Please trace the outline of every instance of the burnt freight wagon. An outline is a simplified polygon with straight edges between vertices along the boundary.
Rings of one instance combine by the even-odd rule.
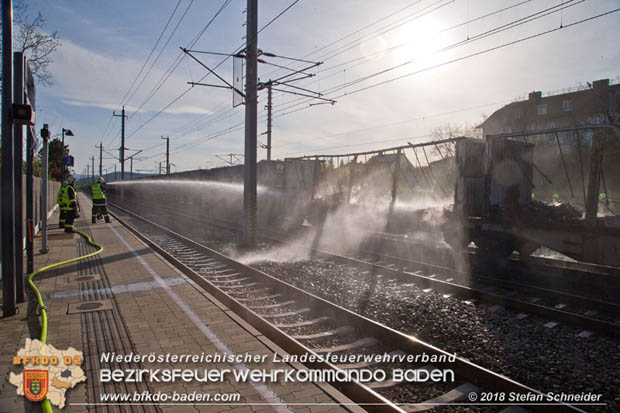
[[[600,213],[601,203],[607,200],[607,188],[602,188],[601,180],[604,184],[603,159],[605,144],[617,145],[616,136],[599,130],[590,136],[587,160],[582,160],[582,143],[578,141],[579,161],[582,174],[583,202],[573,204],[553,199],[548,202],[541,202],[535,195],[542,185],[535,185],[536,178],[548,185],[559,180],[559,176],[566,177],[573,195],[579,182],[574,177],[571,185],[571,171],[567,170],[567,153],[563,152],[559,140],[558,146],[564,171],[553,164],[550,157],[538,157],[544,160],[544,166],[535,161],[536,145],[518,134],[487,136],[486,140],[465,138],[456,142],[456,181],[453,208],[446,211],[446,222],[443,229],[445,239],[454,250],[461,250],[473,242],[482,253],[490,257],[507,257],[516,250],[522,255],[530,255],[542,245],[576,260],[611,266],[620,266],[620,222],[617,215]],[[543,169],[552,170],[546,174]]]

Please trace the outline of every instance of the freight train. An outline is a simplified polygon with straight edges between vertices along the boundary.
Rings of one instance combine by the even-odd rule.
[[[584,182],[585,213],[564,203],[541,202],[535,199],[534,175],[537,170],[534,160],[534,144],[519,140],[511,136],[488,136],[485,140],[465,138],[456,142],[456,173],[454,204],[446,213],[446,221],[443,227],[444,237],[453,249],[459,251],[473,242],[482,253],[491,257],[507,257],[515,250],[526,257],[542,246],[547,247],[576,260],[610,266],[620,266],[620,221],[616,215],[602,216],[598,215],[602,166],[604,133],[594,134],[589,164],[587,188]]]
[[[420,231],[443,232],[445,241],[458,253],[473,243],[484,256],[504,258],[516,251],[523,256],[529,256],[542,245],[576,260],[610,266],[620,266],[620,221],[617,216],[601,216],[597,213],[602,172],[602,147],[596,134],[588,152],[589,179],[583,180],[584,206],[577,209],[568,203],[539,201],[533,194],[542,194],[540,186],[536,183],[542,173],[540,168],[554,168],[553,164],[540,165],[540,159],[535,163],[535,143],[509,136],[488,136],[485,140],[464,137],[449,140],[454,149],[442,162],[447,173],[442,175],[441,169],[430,170],[431,163],[415,168],[407,160],[404,147],[391,156],[379,155],[365,164],[366,178],[360,178],[361,165],[353,162],[335,168],[328,162],[318,159],[287,159],[283,161],[261,161],[258,166],[258,227],[292,234],[302,226],[314,225],[320,235],[325,224],[329,227],[328,235],[338,232],[341,237],[347,237],[352,225],[367,232],[396,232],[404,234]],[[112,199],[119,203],[136,201],[170,206],[174,210],[235,223],[242,222],[243,166],[233,166],[208,170],[191,171],[165,176],[156,176],[109,186]],[[418,202],[415,209],[393,208],[394,200],[419,200],[429,196],[430,186],[422,182],[424,175],[443,185],[441,196],[449,204],[448,187],[454,187],[454,203],[447,209]],[[372,208],[352,199],[361,192],[378,192],[377,187],[390,193],[392,202],[389,213],[371,198]],[[428,216],[442,215],[440,227],[430,228]],[[385,163],[386,174],[379,174],[379,163]],[[400,173],[396,175],[393,163],[398,159]],[[427,150],[438,145],[430,141],[427,145]]]

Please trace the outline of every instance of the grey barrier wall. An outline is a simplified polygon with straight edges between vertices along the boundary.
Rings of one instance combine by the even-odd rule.
[[[34,213],[33,220],[37,233],[40,229],[40,225],[42,217],[41,210],[41,178],[35,177],[33,186],[34,194],[33,198],[34,200],[34,207],[33,209]],[[49,213],[53,209],[56,204],[57,193],[60,187],[60,183],[55,181],[48,180],[47,199],[47,209],[46,213]],[[25,223],[26,211],[26,176],[24,175],[22,179],[23,191],[23,214],[24,220],[22,224],[23,226],[23,234],[27,235],[26,221]],[[0,192],[0,200],[2,196]],[[0,249],[1,247],[1,241],[0,243]]]
[[[42,217],[40,209],[41,209],[41,204],[40,200],[41,196],[41,179],[36,177],[34,179],[34,195],[33,199],[35,200],[34,215],[34,223],[40,231],[40,225]],[[58,191],[61,185],[60,182],[48,180],[47,197],[47,214],[53,209],[56,204]],[[25,192],[24,194],[24,209],[25,207]],[[25,216],[25,209],[24,211],[24,218]],[[25,187],[25,181],[24,183],[24,189]]]

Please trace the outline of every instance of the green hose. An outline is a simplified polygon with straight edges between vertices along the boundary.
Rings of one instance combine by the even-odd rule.
[[[98,248],[98,250],[82,256],[68,260],[52,264],[37,270],[28,276],[28,284],[36,296],[40,310],[41,320],[41,330],[40,341],[44,344],[46,344],[47,336],[47,329],[48,325],[47,318],[47,310],[45,306],[40,293],[33,281],[33,277],[45,271],[64,265],[79,261],[99,254],[103,251],[103,247],[95,242],[86,234],[80,231],[74,231],[84,237],[90,245]],[[42,411],[45,413],[49,413],[53,412],[50,401],[46,398],[41,402],[42,406]]]

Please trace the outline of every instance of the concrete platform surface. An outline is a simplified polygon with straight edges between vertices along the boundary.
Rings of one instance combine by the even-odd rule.
[[[82,366],[87,380],[66,390],[64,411],[129,412],[137,411],[212,412],[226,411],[235,412],[268,411],[288,412],[343,411],[364,411],[356,406],[341,406],[337,403],[352,403],[330,386],[322,383],[275,382],[257,383],[235,380],[231,372],[224,380],[157,382],[146,373],[142,381],[102,382],[101,371],[117,369],[123,371],[158,370],[174,369],[208,371],[259,369],[304,369],[302,365],[291,365],[272,361],[273,354],[282,350],[240,319],[227,308],[166,262],[117,222],[90,224],[90,201],[80,193],[81,216],[76,222],[76,228],[90,235],[105,248],[101,255],[43,273],[34,280],[42,293],[49,316],[48,343],[61,351],[72,347],[83,354]],[[28,302],[21,304],[17,315],[0,319],[0,412],[40,411],[40,406],[16,394],[16,387],[9,382],[10,373],[21,374],[22,367],[13,365],[13,359],[29,338],[39,338],[40,326],[34,295],[28,290]],[[49,253],[40,255],[40,236],[35,241],[35,270],[49,264],[83,255],[94,250],[78,234],[67,234],[57,228],[58,212],[49,221]],[[171,362],[172,355],[191,355],[205,357],[225,354],[241,356],[252,355],[265,358],[265,362],[210,363],[190,360]],[[175,396],[179,400],[189,395],[207,397],[212,400],[189,404],[170,399]],[[146,356],[144,360],[112,359],[112,354]],[[130,404],[110,400],[123,395],[133,398]],[[153,361],[148,355],[165,357],[169,354],[171,359]],[[153,399],[164,394],[170,398],[165,402],[157,402]],[[230,402],[213,402],[213,397],[228,398]]]

